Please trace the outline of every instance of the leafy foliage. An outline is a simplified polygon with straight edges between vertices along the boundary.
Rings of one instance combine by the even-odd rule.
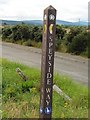
[[[85,52],[88,44],[88,36],[87,38],[88,35],[86,31],[85,33],[81,33],[76,36],[72,39],[72,43],[70,45],[70,50],[72,53],[79,54],[83,52],[84,50]]]
[[[25,39],[25,40],[29,39],[30,34],[29,31],[29,27],[27,25],[23,24],[21,25],[17,25],[13,27],[12,28],[12,39],[15,40],[20,40]]]
[[[71,26],[73,27],[69,26],[64,26],[56,25],[56,30],[55,49],[56,51],[67,52],[75,54],[84,54],[88,56],[87,48],[88,48],[87,40],[89,35],[87,34],[90,34],[90,32],[88,32],[88,28],[87,27],[77,26]],[[17,25],[13,26],[11,26],[5,25],[3,29],[2,30],[2,36],[3,40],[5,40],[10,39],[7,41],[18,43],[29,46],[40,47],[41,47],[42,37],[42,28],[43,30],[42,26],[31,25],[27,25],[22,23],[22,24]]]
[[[10,27],[4,27],[6,28],[2,28],[2,39],[8,38],[12,33],[12,31]]]

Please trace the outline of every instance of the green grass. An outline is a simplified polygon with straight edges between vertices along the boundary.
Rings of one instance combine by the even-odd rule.
[[[9,60],[3,59],[2,62],[2,66],[0,63],[0,67],[2,67],[2,76],[3,77],[2,84],[2,95],[3,93],[2,102],[2,107],[3,105],[2,114],[3,118],[38,118],[39,116],[39,110],[40,92],[40,71],[34,68],[30,68],[24,65],[8,61]],[[54,79],[54,83],[63,90],[66,94],[72,98],[72,102],[66,101],[58,94],[54,91],[53,94],[53,108],[52,117],[55,118],[87,118],[88,114],[88,88],[86,87],[73,82],[70,78],[57,74],[55,74]],[[28,81],[23,81],[20,76],[16,73],[16,68],[18,67],[24,72],[27,77],[28,75]],[[1,59],[0,61],[1,63]]]

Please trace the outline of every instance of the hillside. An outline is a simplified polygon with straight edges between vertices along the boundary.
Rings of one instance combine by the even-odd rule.
[[[30,20],[20,21],[6,20],[2,20],[2,22],[1,21],[0,24],[1,22],[3,26],[4,24],[13,25],[24,23],[28,24],[41,25],[43,24],[43,21],[41,20]],[[72,22],[66,21],[58,20],[55,22],[59,25],[63,25],[72,26],[88,26],[88,22],[81,21],[79,22]]]

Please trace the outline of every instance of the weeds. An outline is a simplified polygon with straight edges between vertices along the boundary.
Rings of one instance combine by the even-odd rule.
[[[3,77],[2,84],[2,91],[3,97],[2,95],[3,113],[3,118],[38,118],[39,116],[39,110],[40,92],[40,71],[36,69],[32,68],[30,68],[21,64],[11,62],[7,60],[3,59],[2,64],[2,79]],[[55,118],[87,118],[88,116],[88,91],[87,87],[84,86],[73,82],[73,80],[72,80],[66,76],[62,76],[58,74],[55,74],[54,79],[54,83],[63,90],[66,94],[72,98],[72,102],[65,101],[61,96],[54,91],[53,94],[53,108],[52,117]],[[16,68],[19,67],[25,74],[29,78],[27,81],[23,81],[20,76],[16,73]],[[0,61],[1,63],[1,59]]]

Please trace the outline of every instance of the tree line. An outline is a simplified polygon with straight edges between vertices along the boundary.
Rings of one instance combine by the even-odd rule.
[[[88,28],[84,26],[85,27],[81,26],[70,26],[56,25],[56,36],[55,43],[56,41],[55,47],[56,51],[64,52],[68,52],[74,54],[80,55],[81,54],[87,56],[88,56],[88,34],[90,37],[90,31],[88,31]],[[12,26],[4,25],[2,29],[2,39],[3,41],[7,41],[15,43],[17,43],[29,46],[41,47],[42,39],[42,33],[43,29],[42,26],[30,25],[28,25],[23,23],[21,24]]]

